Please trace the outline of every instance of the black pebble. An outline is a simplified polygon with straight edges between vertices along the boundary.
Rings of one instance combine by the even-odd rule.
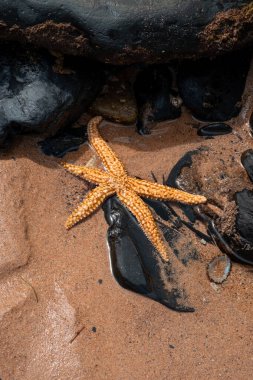
[[[228,134],[232,132],[232,126],[231,128],[228,124],[222,123],[210,123],[212,124],[205,125],[199,128],[197,132],[198,135],[201,136],[207,137],[211,137]]]
[[[91,331],[92,329],[92,332],[96,333],[97,330],[95,326],[93,327],[92,327]]]
[[[241,159],[242,164],[244,167],[251,181],[253,182],[253,150],[251,149],[249,149],[242,154]]]

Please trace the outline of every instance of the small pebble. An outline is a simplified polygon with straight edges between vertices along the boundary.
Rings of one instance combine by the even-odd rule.
[[[208,276],[210,280],[217,284],[221,284],[222,283],[226,280],[231,270],[231,262],[228,256],[226,255],[221,255],[223,256],[218,256],[211,260],[211,261],[208,265],[207,270]]]
[[[227,124],[223,123],[210,123],[212,124],[205,125],[199,128],[197,132],[198,135],[200,136],[207,137],[211,137],[228,134],[232,132],[232,128]]]

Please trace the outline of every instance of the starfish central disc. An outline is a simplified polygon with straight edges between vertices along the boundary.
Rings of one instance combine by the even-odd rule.
[[[66,229],[70,228],[93,213],[109,197],[116,194],[119,199],[137,219],[143,231],[165,261],[169,260],[168,248],[157,225],[149,208],[140,197],[141,196],[148,198],[178,202],[193,205],[204,203],[207,201],[204,196],[191,194],[177,189],[128,176],[127,172],[120,160],[113,151],[103,139],[97,129],[103,118],[98,116],[91,119],[88,125],[88,136],[89,142],[100,158],[106,170],[102,170],[97,168],[91,168],[84,166],[78,166],[66,163],[63,163],[64,168],[73,174],[98,186],[89,192],[83,201],[73,212],[68,219],[66,223]]]

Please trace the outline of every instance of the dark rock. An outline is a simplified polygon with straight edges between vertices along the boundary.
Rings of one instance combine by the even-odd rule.
[[[232,129],[228,124],[222,123],[210,123],[212,124],[205,125],[199,128],[197,132],[197,133],[199,136],[208,137],[212,137],[232,133]]]
[[[87,127],[79,127],[77,128],[69,127],[63,129],[59,131],[54,135],[45,139],[45,140],[38,142],[38,144],[41,148],[44,154],[51,156],[51,155],[56,157],[61,158],[67,153],[69,152],[78,150],[79,146],[84,143],[87,139]]]
[[[253,112],[250,117],[249,123],[251,135],[253,135]]]
[[[236,254],[235,259],[240,262],[251,265],[253,265],[253,191],[246,189],[235,194],[235,198],[237,209],[235,232],[230,236],[223,236],[231,248],[232,252]]]
[[[238,209],[237,217],[236,221],[237,225],[237,228],[240,234],[248,243],[252,245],[252,249],[253,247],[253,191],[245,189],[245,190],[241,191],[236,194],[236,202]],[[253,252],[252,254],[252,261],[253,259]]]
[[[191,111],[194,117],[204,121],[226,121],[238,115],[241,109],[241,100],[249,67],[251,55],[247,52],[242,52],[239,54],[232,54],[212,60],[204,59],[194,62],[187,61],[182,65],[178,75],[178,83],[179,91],[184,103]]]
[[[105,0],[98,1],[80,0],[25,0],[21,1],[5,0],[0,0],[1,18],[1,38],[33,43],[68,54],[81,54],[116,64],[139,62],[150,62],[193,56],[202,54],[213,55],[221,51],[233,50],[251,43],[253,39],[252,25],[253,21],[253,8],[251,0],[231,0],[227,1],[211,0],[197,0],[172,1],[162,0],[158,2],[125,0],[117,0],[113,2]]]
[[[246,151],[242,154],[241,160],[242,164],[244,167],[251,181],[253,182],[253,150],[251,149],[250,149]]]
[[[146,134],[150,133],[149,126],[155,122],[175,119],[181,115],[181,102],[176,93],[172,88],[173,82],[173,78],[171,70],[167,65],[153,65],[142,70],[138,73],[134,86],[135,93],[138,109],[138,115],[137,126],[139,133]]]
[[[79,117],[86,107],[88,107],[100,89],[102,84],[102,79],[101,70],[99,66],[93,63],[84,62],[82,59],[71,59],[71,63],[66,60],[66,65],[67,69],[62,68],[63,74],[55,72],[54,58],[46,52],[26,50],[16,46],[5,45],[1,47],[0,64],[0,143],[2,147],[8,136],[23,133],[35,131],[43,131],[47,126],[58,128],[73,122]]]

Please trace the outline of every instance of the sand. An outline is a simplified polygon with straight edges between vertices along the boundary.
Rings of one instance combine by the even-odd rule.
[[[107,227],[102,210],[68,232],[64,227],[65,219],[84,196],[88,188],[87,184],[65,172],[59,164],[59,160],[42,154],[36,144],[41,136],[25,136],[16,141],[10,152],[1,155],[0,166],[1,183],[0,224],[1,237],[0,246],[0,380],[108,379],[127,380],[139,379],[251,379],[253,370],[252,315],[253,308],[252,295],[253,276],[251,267],[234,263],[230,275],[223,285],[212,285],[206,274],[206,264],[211,254],[219,255],[219,248],[202,246],[203,262],[199,264],[191,286],[193,293],[196,284],[197,308],[194,313],[177,313],[153,301],[123,289],[119,286],[111,275],[106,240]],[[149,136],[139,136],[133,126],[126,127],[105,121],[101,128],[101,133],[121,158],[130,174],[151,180],[151,171],[161,180],[184,153],[202,145],[209,146],[213,152],[213,160],[210,164],[210,171],[221,154],[235,157],[236,170],[244,171],[240,164],[241,153],[252,146],[253,140],[249,133],[248,119],[253,109],[253,67],[246,86],[243,110],[239,116],[230,122],[234,129],[234,134],[206,140],[198,136],[192,125],[197,123],[186,110],[181,118],[175,121],[158,124]],[[93,158],[94,154],[85,143],[77,152],[68,154],[64,159],[69,162],[85,163]]]

